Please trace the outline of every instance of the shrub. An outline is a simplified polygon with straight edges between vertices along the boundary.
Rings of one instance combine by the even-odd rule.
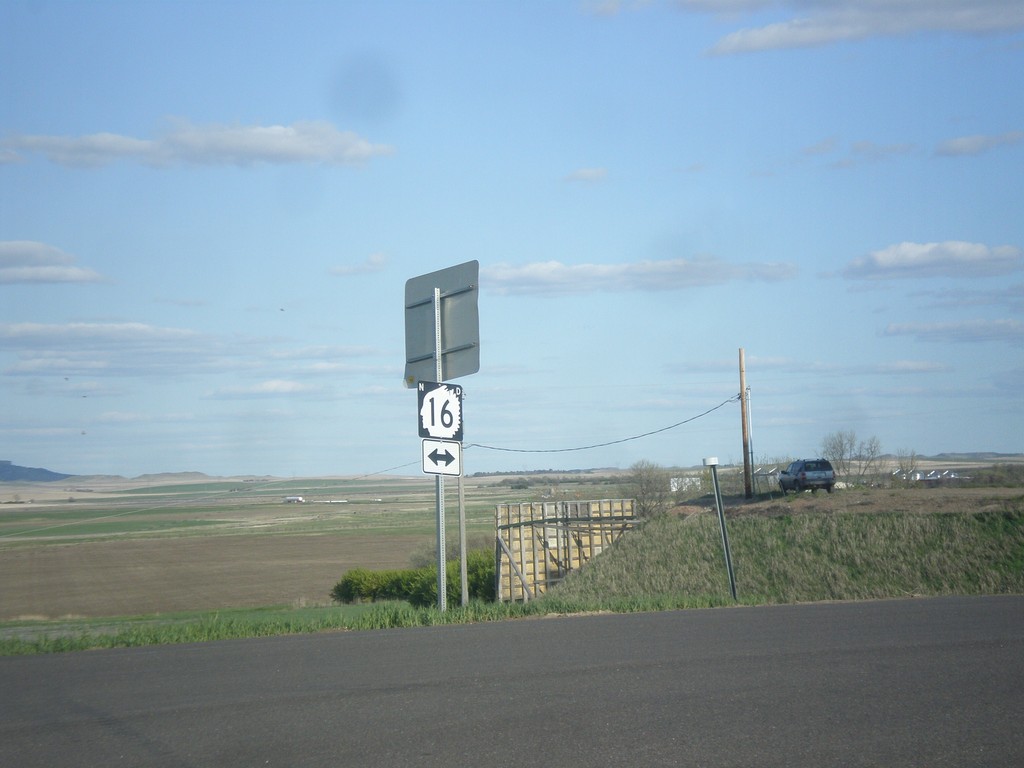
[[[361,567],[347,572],[331,591],[331,596],[336,602],[347,603],[369,602],[388,600],[404,599],[415,586],[417,570],[392,570],[372,571]]]
[[[1012,464],[997,464],[991,467],[976,470],[972,470],[972,477],[967,480],[965,484],[980,487],[1019,487],[1024,486],[1024,466]]]
[[[373,572],[363,568],[358,568],[350,571],[335,585],[331,592],[332,599],[341,603],[353,603],[358,602],[371,592],[370,583],[374,578]]]
[[[412,569],[375,571],[359,568],[348,571],[330,592],[332,600],[341,603],[373,602],[387,600],[406,600],[415,606],[428,607],[437,603],[437,572],[436,565]],[[485,550],[474,550],[467,553],[467,582],[470,599],[493,601],[495,597],[495,569],[493,553]],[[447,588],[447,602],[454,604],[461,601],[460,565],[458,561],[451,561],[446,564]]]
[[[474,550],[467,553],[467,578],[468,590],[471,597],[489,602],[494,602],[496,596],[495,589],[495,558],[492,552],[485,550]]]

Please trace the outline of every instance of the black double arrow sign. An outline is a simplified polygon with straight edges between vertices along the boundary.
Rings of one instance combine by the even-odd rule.
[[[454,461],[456,457],[446,449],[441,453],[435,448],[432,452],[428,454],[428,458],[436,465],[443,461],[446,467]]]

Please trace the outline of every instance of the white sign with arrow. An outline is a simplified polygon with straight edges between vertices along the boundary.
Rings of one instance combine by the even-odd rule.
[[[427,474],[454,476],[462,476],[462,443],[451,441],[428,439],[422,439],[422,471]]]

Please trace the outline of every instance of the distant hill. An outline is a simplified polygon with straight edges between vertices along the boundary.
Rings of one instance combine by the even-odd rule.
[[[1021,454],[1012,454],[992,452],[952,453],[947,452],[938,454],[931,456],[921,458],[943,461],[997,462],[1017,459],[1021,458]]]
[[[10,461],[0,460],[0,482],[28,481],[33,482],[47,482],[65,479],[73,475],[54,472],[46,469],[26,467],[15,465]]]
[[[210,479],[210,477],[204,473],[196,471],[191,471],[187,472],[175,472],[143,474],[133,478],[138,481],[186,481],[193,480],[200,481]]]

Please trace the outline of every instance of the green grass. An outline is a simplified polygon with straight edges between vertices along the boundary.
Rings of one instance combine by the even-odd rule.
[[[989,513],[908,515],[894,514],[789,515],[777,517],[736,517],[727,521],[738,596],[742,603],[763,604],[829,600],[850,600],[919,595],[1024,593],[1024,510]],[[598,608],[641,597],[669,600],[678,597],[716,605],[731,601],[717,518],[711,514],[681,520],[665,518],[650,522],[639,535],[627,537],[592,566],[572,574],[556,591],[560,599]]]
[[[334,607],[274,607],[255,609],[233,609],[209,612],[80,620],[7,622],[2,625],[5,637],[0,643],[0,653],[30,653],[93,648],[125,647],[310,632],[345,628],[351,624],[358,624],[360,618],[371,606],[338,606]]]
[[[472,602],[468,607],[456,606],[443,613],[435,608],[415,608],[406,602],[386,602],[376,604],[297,608],[242,609],[170,616],[128,617],[69,622],[5,622],[0,628],[5,636],[0,641],[0,655],[23,655],[107,648],[128,647],[301,634],[328,631],[349,631],[466,623],[499,620],[548,612],[540,604],[518,605]]]

